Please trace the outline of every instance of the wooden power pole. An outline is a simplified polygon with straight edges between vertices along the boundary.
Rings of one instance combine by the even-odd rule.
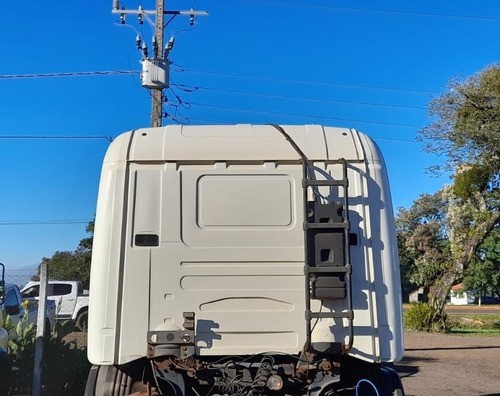
[[[157,0],[156,7],[156,18],[155,35],[157,47],[157,52],[158,53],[154,54],[155,59],[163,59],[163,49],[164,27],[164,14],[165,0]],[[152,99],[151,122],[151,127],[158,127],[162,126],[163,108],[163,89],[152,89]]]
[[[147,45],[141,41],[139,34],[136,40],[137,48],[142,51],[143,57],[141,62],[143,66],[143,70],[141,76],[142,86],[151,90],[152,103],[151,112],[151,127],[162,127],[163,109],[163,90],[169,87],[169,64],[168,55],[173,47],[174,41],[174,37],[171,38],[164,50],[164,41],[165,13],[171,17],[167,24],[177,15],[189,16],[190,25],[194,24],[195,16],[200,15],[208,15],[207,11],[196,11],[192,8],[191,10],[183,11],[165,10],[165,0],[156,0],[156,10],[146,10],[141,6],[136,10],[127,10],[124,6],[120,6],[120,0],[113,0],[113,5],[112,14],[120,14],[120,24],[126,24],[126,16],[130,14],[138,16],[140,25],[145,20],[155,28],[152,57],[150,59]],[[154,14],[156,18],[154,23],[151,18]]]

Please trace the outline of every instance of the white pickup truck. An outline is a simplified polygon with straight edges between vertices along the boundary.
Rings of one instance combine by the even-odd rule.
[[[77,281],[68,281],[48,280],[47,299],[55,302],[56,306],[56,320],[73,320],[77,328],[83,330],[87,328],[88,306],[88,290],[84,290],[81,282]],[[39,281],[30,281],[22,288],[21,293],[23,298],[31,300],[39,298]]]

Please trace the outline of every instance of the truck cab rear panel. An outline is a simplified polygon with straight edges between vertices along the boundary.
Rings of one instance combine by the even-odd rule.
[[[121,365],[146,357],[182,353],[182,348],[200,360],[232,355],[252,355],[273,352],[300,356],[307,340],[306,303],[309,293],[305,272],[303,161],[289,142],[272,126],[172,126],[134,131],[120,136],[110,146],[103,166],[96,218],[92,264],[89,323],[89,358],[92,363]],[[383,159],[374,143],[366,136],[353,130],[315,126],[283,126],[286,132],[307,157],[317,179],[342,179],[342,159],[346,160],[349,203],[351,281],[353,321],[353,344],[348,354],[368,362],[391,362],[402,357],[402,330],[399,271],[388,180]],[[331,316],[312,320],[311,346],[344,345],[349,337],[349,319]],[[345,298],[337,298],[322,299],[310,298],[311,311],[322,313],[346,313]],[[329,203],[343,200],[343,190],[324,185],[309,189],[308,199]],[[335,263],[341,253],[333,248],[318,252]]]

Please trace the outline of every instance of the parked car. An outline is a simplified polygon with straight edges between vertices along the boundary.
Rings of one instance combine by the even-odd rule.
[[[15,328],[16,324],[26,316],[27,322],[37,324],[38,312],[38,301],[31,302],[27,304],[23,304],[24,300],[17,285],[11,284],[5,284],[5,294],[0,306],[2,313],[4,312],[9,315]],[[49,330],[51,324],[55,319],[56,307],[54,301],[47,300],[46,309],[45,325]],[[11,330],[10,336],[14,335]]]
[[[81,282],[77,281],[67,281],[49,280],[47,290],[47,299],[54,301],[56,308],[56,320],[73,320],[77,328],[83,330],[87,328],[88,306],[88,290],[84,290]],[[39,297],[39,281],[30,281],[23,287],[21,291],[23,298],[30,300],[37,300]]]
[[[482,297],[476,297],[475,302],[475,304],[488,305],[492,305],[496,304],[500,305],[500,298],[498,297],[488,296],[484,296]]]

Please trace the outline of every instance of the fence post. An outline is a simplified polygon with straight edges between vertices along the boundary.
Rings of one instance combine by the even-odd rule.
[[[40,286],[37,321],[35,347],[34,366],[32,390],[32,396],[42,396],[42,371],[43,349],[44,341],[46,334],[46,328],[45,324],[46,320],[46,308],[47,288],[48,282],[47,267],[47,263],[41,263],[40,268]]]

